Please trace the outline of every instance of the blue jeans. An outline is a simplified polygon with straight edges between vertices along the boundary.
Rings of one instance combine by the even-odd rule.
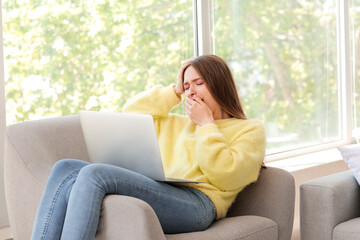
[[[194,188],[174,185],[155,181],[143,175],[115,166],[104,164],[91,164],[82,160],[66,159],[57,162],[52,170],[39,206],[32,235],[32,240],[49,239],[53,240],[60,239],[70,240],[93,239],[97,231],[102,201],[106,194],[114,194],[130,196],[144,200],[153,208],[165,233],[176,233],[206,230],[216,217],[216,208],[206,195]]]

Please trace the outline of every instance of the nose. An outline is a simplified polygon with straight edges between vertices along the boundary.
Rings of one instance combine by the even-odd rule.
[[[195,94],[195,92],[192,86],[190,86],[188,90],[188,97],[194,96]]]

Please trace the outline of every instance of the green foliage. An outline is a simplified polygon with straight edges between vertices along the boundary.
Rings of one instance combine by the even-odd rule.
[[[77,114],[80,109],[120,111],[126,100],[138,93],[157,84],[167,85],[176,81],[177,72],[181,61],[193,56],[193,17],[191,0],[174,1],[168,0],[149,1],[141,0],[124,1],[120,0],[97,1],[14,0],[3,3],[7,106],[8,122],[12,123],[44,116]],[[275,0],[240,1],[236,0],[213,0],[212,5],[215,54],[224,58],[230,65],[242,96],[244,107],[248,117],[261,119],[269,126],[276,126],[276,131],[269,129],[269,138],[295,134],[296,138],[285,142],[269,141],[268,148],[313,141],[326,141],[339,135],[338,74],[336,23],[336,0],[300,0],[295,1]],[[353,12],[355,23],[359,23],[359,15]],[[182,105],[174,111],[183,113]],[[360,32],[355,24],[354,31]]]
[[[299,144],[314,141],[326,141],[339,135],[339,117],[337,73],[336,10],[336,1],[287,1],[279,0],[237,1],[214,1],[215,53],[227,60],[231,67],[243,98],[244,105],[248,118],[258,118],[265,121],[266,126],[276,127],[275,134],[273,129],[269,129],[268,144],[269,149],[284,145]],[[271,138],[291,136],[297,134],[291,141],[271,141]]]
[[[193,30],[192,1],[187,1],[117,1],[6,1],[4,5],[4,31],[5,61],[7,72],[6,87],[8,116],[13,116],[10,122],[24,121],[39,116],[76,114],[81,109],[97,110],[102,109],[120,111],[125,101],[139,92],[158,84],[167,85],[176,81],[178,68],[183,60],[193,56]]]

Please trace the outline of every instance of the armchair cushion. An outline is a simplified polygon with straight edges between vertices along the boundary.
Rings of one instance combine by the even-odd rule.
[[[239,216],[237,217],[231,217],[216,221],[210,228],[204,231],[200,232],[196,232],[184,234],[180,234],[166,235],[166,240],[191,240],[195,239],[200,240],[216,240],[225,239],[248,240],[257,240],[264,239],[271,240],[269,239],[278,240],[278,228],[277,224],[273,221],[267,218],[258,216]]]
[[[360,238],[360,217],[358,217],[341,223],[334,228],[333,235],[333,240],[359,240]]]

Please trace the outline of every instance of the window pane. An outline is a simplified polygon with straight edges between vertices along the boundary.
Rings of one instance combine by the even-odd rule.
[[[352,74],[354,94],[353,103],[354,101],[354,127],[355,131],[354,133],[355,137],[360,138],[360,0],[351,0],[350,3],[350,33],[352,56]]]
[[[193,56],[193,13],[191,0],[173,1],[169,0],[155,1],[104,1],[100,0],[90,1],[60,1],[48,0],[32,1],[28,0],[12,1],[3,1],[4,27],[4,42],[6,74],[5,79],[7,116],[9,124],[20,121],[52,115],[64,115],[77,114],[80,109],[119,111],[126,100],[138,92],[159,83],[166,85],[176,81],[177,72],[182,60]]]
[[[234,0],[212,0],[212,6],[213,44],[214,52],[225,59],[230,65],[242,96],[245,110],[249,118],[256,118],[264,120],[268,139],[267,154],[338,140],[341,136],[339,130],[339,113],[337,71],[336,0],[312,1],[303,0],[299,1],[277,0],[242,1]]]

